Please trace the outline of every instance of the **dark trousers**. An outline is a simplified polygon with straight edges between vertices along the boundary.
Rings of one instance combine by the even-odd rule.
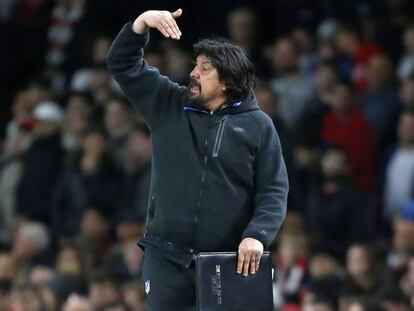
[[[147,246],[145,249],[143,267],[143,281],[146,294],[146,301],[147,311],[196,311],[196,299],[195,276],[194,264],[191,264],[189,268],[185,268],[173,262],[161,257],[156,251]]]

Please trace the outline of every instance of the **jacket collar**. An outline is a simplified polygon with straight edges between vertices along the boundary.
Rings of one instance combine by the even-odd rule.
[[[205,109],[200,105],[193,103],[183,106],[183,109],[190,112],[195,112],[209,114],[214,115],[237,114],[249,111],[255,110],[259,110],[259,108],[255,94],[252,92],[243,100],[237,101],[227,105],[222,106],[220,109],[212,113]]]

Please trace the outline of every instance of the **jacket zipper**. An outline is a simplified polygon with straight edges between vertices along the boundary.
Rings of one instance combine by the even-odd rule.
[[[227,120],[227,116],[225,116],[221,119],[220,123],[216,136],[214,144],[212,157],[217,159],[220,148],[223,134],[226,121]]]

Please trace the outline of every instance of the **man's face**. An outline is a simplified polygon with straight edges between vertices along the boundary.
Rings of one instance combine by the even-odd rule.
[[[272,63],[276,71],[282,74],[289,73],[294,73],[297,71],[298,59],[297,51],[295,49],[294,43],[288,39],[280,39],[274,46],[272,56]]]
[[[220,80],[219,75],[217,69],[213,65],[209,58],[204,55],[199,55],[196,60],[196,63],[194,68],[190,74],[191,80],[188,89],[190,99],[195,100],[199,100],[204,103],[222,99],[224,101],[226,98],[225,90],[225,86]]]

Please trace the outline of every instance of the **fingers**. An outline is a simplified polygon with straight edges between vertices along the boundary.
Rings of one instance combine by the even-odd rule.
[[[161,23],[160,23],[158,27],[157,25],[157,29],[167,38],[171,37],[170,36],[169,32],[163,27]]]
[[[166,20],[166,23],[171,30],[174,34],[174,37],[172,38],[179,39],[181,35],[181,33],[174,19],[172,18]]]
[[[255,274],[256,272],[256,256],[254,255],[251,256],[250,265],[250,274]]]
[[[243,276],[248,276],[249,272],[251,274],[255,274],[258,270],[259,269],[260,261],[262,253],[260,252],[251,253],[247,252],[247,253],[239,251],[237,269],[237,273],[239,274],[243,273]]]
[[[237,269],[237,273],[240,274],[242,273],[242,271],[244,260],[244,254],[239,252],[238,259]]]
[[[171,18],[166,18],[161,20],[158,25],[157,29],[166,37],[170,37],[174,39],[180,39],[181,34],[182,34],[177,25],[174,19],[170,17]]]
[[[245,255],[243,266],[243,276],[248,276],[249,272],[250,261],[251,259],[251,255]]]
[[[255,272],[257,272],[259,268],[261,256],[262,254],[260,253],[256,255],[255,262]]]

